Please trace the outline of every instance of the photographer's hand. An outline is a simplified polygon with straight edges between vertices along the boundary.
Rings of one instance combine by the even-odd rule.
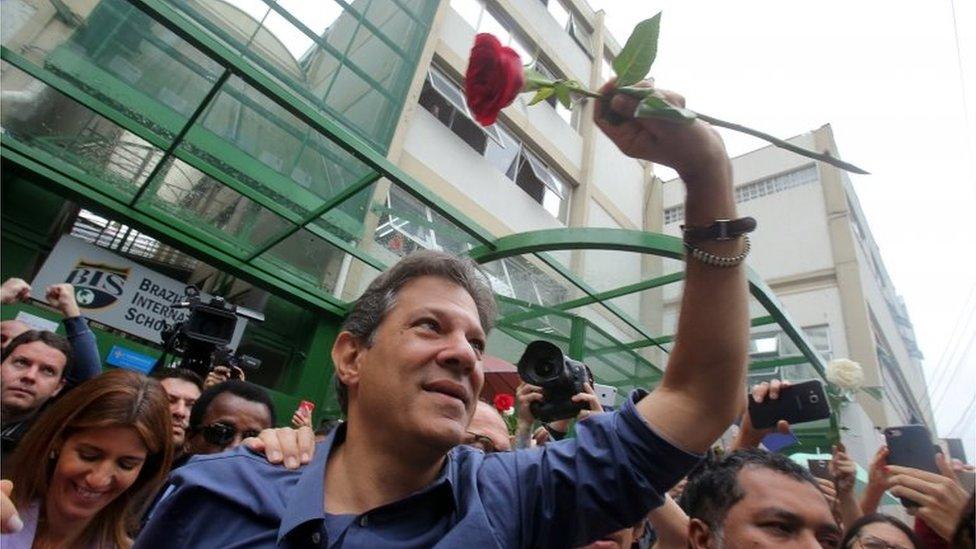
[[[575,419],[578,421],[585,419],[595,413],[603,413],[603,408],[598,399],[592,387],[589,383],[584,383],[584,392],[579,393],[571,397],[572,402],[583,403],[587,406],[579,412]],[[573,418],[554,421],[549,423],[549,427],[554,430],[563,433],[567,433]]]
[[[517,449],[528,448],[531,446],[530,439],[533,425],[535,418],[530,409],[530,403],[542,400],[543,396],[541,387],[522,382],[518,387],[516,391],[516,402],[518,417],[517,426],[515,436],[515,445]]]
[[[262,430],[257,437],[245,439],[242,443],[255,452],[264,454],[269,463],[283,463],[287,469],[296,469],[301,465],[308,464],[314,454],[315,446],[315,432],[309,427],[305,426],[298,429],[286,428],[275,428]]]
[[[204,387],[205,389],[223,382],[228,381],[231,377],[231,370],[226,366],[215,366],[208,374],[204,382]]]

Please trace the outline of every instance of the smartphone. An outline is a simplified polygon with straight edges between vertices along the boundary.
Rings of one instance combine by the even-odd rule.
[[[830,465],[831,459],[808,459],[808,468],[814,477],[831,481],[835,480],[830,470]]]
[[[757,428],[762,429],[773,427],[780,420],[787,420],[791,425],[828,418],[831,412],[823,384],[817,380],[810,380],[780,390],[778,399],[765,399],[760,403],[756,403],[750,393],[748,407],[752,425]]]
[[[886,428],[884,433],[889,451],[887,459],[888,464],[914,468],[938,474],[940,473],[935,460],[936,453],[932,441],[930,433],[924,425],[906,425]],[[906,498],[900,498],[903,505],[907,507],[918,507],[918,503]]]
[[[614,407],[616,404],[617,389],[613,386],[594,383],[593,385],[593,389],[602,407]]]

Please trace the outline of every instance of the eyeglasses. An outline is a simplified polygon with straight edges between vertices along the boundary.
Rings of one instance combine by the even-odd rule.
[[[906,547],[898,544],[890,543],[883,539],[867,534],[862,535],[858,535],[855,539],[863,549],[910,549]]]
[[[467,434],[468,436],[465,442],[466,445],[473,446],[482,450],[487,454],[498,452],[498,450],[493,441],[485,435],[480,434],[468,431]]]
[[[201,429],[204,439],[209,443],[221,447],[225,447],[231,444],[234,440],[239,430],[233,425],[221,422],[217,422],[210,425],[205,426]],[[241,439],[259,436],[259,430],[245,430],[241,432]]]

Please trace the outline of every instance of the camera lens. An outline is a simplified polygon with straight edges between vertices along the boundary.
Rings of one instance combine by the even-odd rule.
[[[542,378],[547,378],[553,375],[557,370],[554,364],[550,361],[541,361],[536,368],[536,375]]]

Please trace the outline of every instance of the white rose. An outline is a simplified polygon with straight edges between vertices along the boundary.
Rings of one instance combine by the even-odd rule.
[[[852,390],[857,390],[862,386],[864,379],[864,375],[861,367],[859,363],[848,359],[836,359],[831,361],[827,364],[826,373],[827,380],[831,383],[843,389]]]
[[[514,414],[515,410],[514,406],[505,410],[503,413],[504,416],[511,416]]]

